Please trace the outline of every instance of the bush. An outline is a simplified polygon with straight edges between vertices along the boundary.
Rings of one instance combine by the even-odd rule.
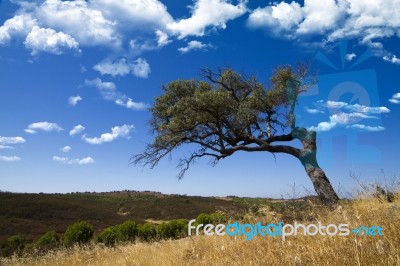
[[[138,227],[135,222],[131,221],[125,221],[124,223],[114,226],[109,227],[105,229],[97,236],[96,241],[98,243],[102,243],[108,246],[112,246],[116,244],[118,242],[125,242],[134,241],[138,235]]]
[[[151,223],[144,223],[146,224],[142,224],[138,225],[138,235],[142,241],[151,241],[156,239],[157,237],[157,226]]]
[[[116,244],[118,236],[117,237],[117,233],[116,226],[112,226],[105,229],[101,232],[99,234],[96,239],[96,242],[105,244],[107,246],[113,246]]]
[[[184,219],[180,219],[176,220],[172,220],[172,221],[160,224],[157,229],[159,237],[165,239],[170,239],[168,238],[176,239],[187,235],[187,230],[188,220]]]
[[[226,222],[226,218],[220,213],[214,213],[210,214],[202,213],[198,215],[196,219],[196,224],[204,224],[202,225],[208,224],[212,224],[216,225],[220,223],[224,223]]]
[[[82,244],[86,243],[90,241],[92,237],[94,232],[93,227],[94,226],[85,221],[81,221],[76,223],[69,226],[64,234],[64,244],[68,246],[75,244]]]
[[[119,242],[123,242],[134,241],[137,236],[138,232],[138,229],[136,223],[132,221],[125,221],[125,222],[116,226],[117,236]]]
[[[51,231],[49,231],[43,235],[35,242],[35,246],[40,250],[47,250],[52,249],[58,246],[60,242],[60,238],[58,234],[53,230]]]
[[[6,239],[2,246],[2,255],[5,256],[10,256],[14,254],[15,253],[19,255],[21,254],[25,247],[26,243],[25,237],[21,235],[15,235]]]

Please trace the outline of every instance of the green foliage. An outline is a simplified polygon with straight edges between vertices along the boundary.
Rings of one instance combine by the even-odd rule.
[[[151,241],[156,239],[157,237],[157,226],[152,223],[146,222],[148,223],[140,224],[138,226],[138,236],[141,240],[146,241]]]
[[[125,221],[124,223],[106,228],[97,236],[96,241],[98,243],[102,243],[108,246],[112,246],[120,242],[125,242],[134,241],[138,235],[138,227],[136,223],[132,221]]]
[[[26,240],[24,236],[20,235],[13,235],[6,239],[2,246],[2,256],[10,256],[14,254],[21,254],[24,249],[26,244]]]
[[[116,226],[117,238],[117,239],[119,242],[123,242],[134,241],[138,233],[138,229],[136,223],[132,221],[126,221],[121,224]]]
[[[75,244],[82,244],[86,243],[90,241],[92,237],[94,232],[93,225],[85,221],[81,221],[76,223],[69,226],[64,234],[64,243],[68,246]]]
[[[96,239],[96,243],[102,243],[106,245],[107,246],[113,246],[117,243],[118,235],[116,228],[116,226],[112,226],[105,229],[101,232],[99,234]]]
[[[60,238],[58,234],[53,230],[47,232],[43,235],[35,242],[35,246],[40,250],[48,250],[54,248],[58,246],[60,242]]]
[[[202,213],[198,215],[196,219],[196,224],[204,224],[202,225],[208,224],[212,224],[216,225],[221,223],[225,223],[226,221],[226,220],[225,216],[220,213],[214,213],[210,214]]]
[[[167,222],[158,225],[157,230],[159,238],[164,239],[177,239],[183,237],[187,235],[187,232],[188,220],[184,219],[176,219],[178,220],[174,220]]]

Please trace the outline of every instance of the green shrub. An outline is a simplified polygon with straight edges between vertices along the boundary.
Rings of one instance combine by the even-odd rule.
[[[125,242],[134,241],[138,235],[138,227],[136,223],[132,221],[125,221],[124,223],[106,228],[97,236],[96,241],[98,243],[102,243],[108,246],[112,246],[116,244],[118,242]]]
[[[158,233],[158,236],[163,239],[171,239],[169,238],[176,239],[187,235],[187,228],[188,220],[184,219],[179,219],[177,220],[172,220],[172,221],[160,224],[157,229]]]
[[[113,246],[116,244],[118,237],[116,226],[112,226],[105,229],[101,232],[99,234],[96,239],[96,243],[102,243],[106,245],[107,246]]]
[[[196,224],[204,224],[202,225],[208,224],[212,224],[216,225],[221,223],[225,223],[226,221],[226,220],[225,216],[220,213],[214,213],[210,214],[202,213],[198,215],[196,219]]]
[[[5,256],[10,256],[14,254],[14,253],[19,254],[21,254],[25,247],[26,243],[25,237],[21,235],[13,235],[6,239],[2,246],[2,255]]]
[[[157,237],[157,226],[152,223],[146,223],[144,224],[139,224],[138,227],[138,235],[141,240],[146,241],[151,241],[156,239]]]
[[[118,243],[119,242],[123,242],[134,241],[138,234],[138,228],[136,223],[132,221],[126,221],[116,226],[117,236]]]
[[[35,242],[35,246],[40,250],[47,250],[52,249],[58,246],[60,242],[60,238],[58,234],[53,230],[47,232],[43,235]]]
[[[93,227],[94,226],[85,221],[81,221],[76,223],[69,226],[64,234],[64,244],[68,246],[75,244],[82,244],[86,243],[90,241],[92,237],[94,232]]]

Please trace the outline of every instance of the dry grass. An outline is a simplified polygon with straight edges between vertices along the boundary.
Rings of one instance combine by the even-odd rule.
[[[110,248],[95,246],[55,251],[41,257],[13,258],[1,261],[0,264],[9,265],[147,265],[400,265],[400,201],[397,196],[396,202],[388,203],[374,199],[353,201],[332,211],[320,209],[314,215],[316,219],[313,223],[332,224],[348,223],[351,228],[363,225],[369,226],[374,225],[383,227],[384,236],[356,236],[351,233],[349,236],[304,236],[290,237],[284,242],[278,237],[256,237],[247,242],[243,237],[216,236],[214,237],[200,236],[171,241],[163,241],[155,243],[138,243]]]

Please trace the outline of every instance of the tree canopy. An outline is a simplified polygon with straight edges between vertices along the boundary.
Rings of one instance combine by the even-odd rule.
[[[180,159],[177,167],[181,170],[177,177],[182,178],[193,162],[197,159],[203,157],[211,157],[214,164],[238,151],[254,152],[259,151],[265,151],[273,153],[286,153],[298,158],[306,169],[321,199],[326,203],[336,202],[338,198],[325,175],[316,162],[316,133],[303,128],[296,127],[294,111],[298,95],[307,88],[302,82],[307,74],[307,67],[301,66],[294,70],[289,66],[280,66],[273,72],[268,85],[259,82],[255,76],[246,77],[230,69],[219,69],[216,73],[209,69],[202,70],[203,79],[181,80],[173,81],[163,87],[164,94],[156,98],[154,106],[151,108],[152,118],[150,122],[151,130],[155,137],[153,143],[149,144],[143,153],[133,156],[133,164],[150,165],[151,168],[156,166],[160,160],[184,144],[196,144],[197,148],[188,155]],[[290,145],[274,144],[278,142],[286,142],[298,138],[303,144],[303,150]],[[326,191],[326,183],[317,185],[312,176],[324,176],[316,179],[325,179],[331,188]]]

